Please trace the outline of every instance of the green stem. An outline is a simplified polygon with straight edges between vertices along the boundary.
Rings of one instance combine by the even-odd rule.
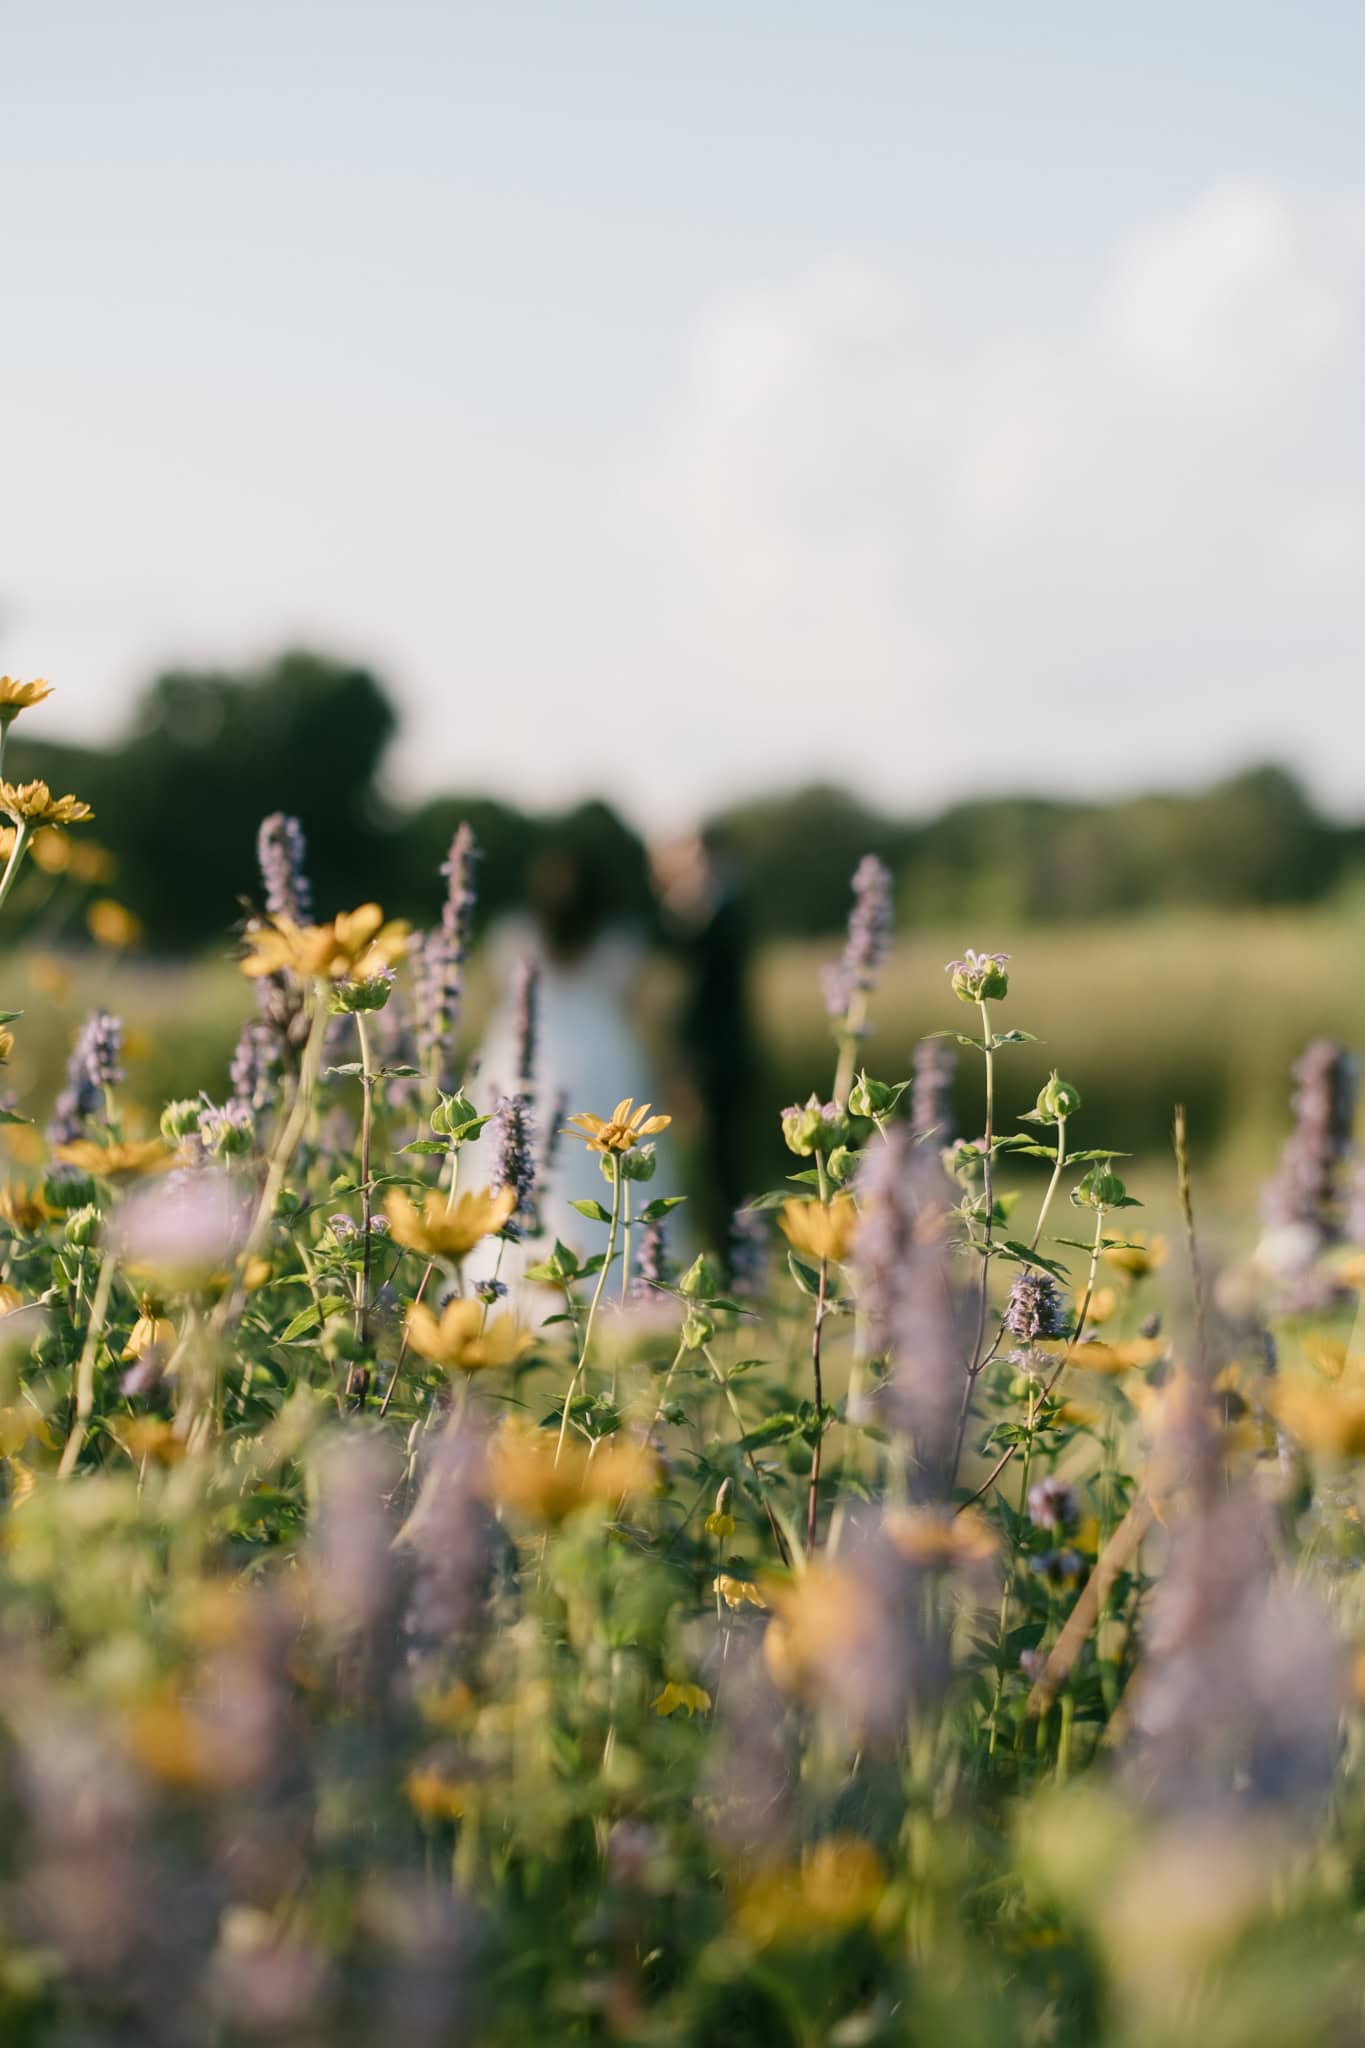
[[[0,879],[0,907],[2,907],[16,880],[31,836],[29,824],[26,820],[17,824],[15,840],[3,875]]]
[[[988,1309],[994,1214],[993,1172],[994,1102],[993,1034],[986,1002],[983,998],[978,1003],[982,1022],[982,1041],[985,1064],[984,1183],[984,1232],[981,1248],[982,1264],[976,1329],[964,1387],[949,1478],[949,1491],[956,1485],[977,1379],[992,1355],[995,1347],[983,1357],[982,1352]]]
[[[620,1156],[614,1152],[609,1155],[612,1163],[612,1207],[607,1252],[598,1275],[586,1322],[579,1356],[565,1396],[556,1450],[556,1465],[562,1453],[571,1407],[587,1362],[595,1320],[608,1272],[614,1259],[621,1218],[623,1179],[620,1168]]]
[[[67,1479],[76,1467],[86,1436],[89,1418],[93,1411],[95,1362],[108,1311],[115,1271],[115,1259],[106,1251],[101,1262],[90,1319],[77,1368],[73,1422],[64,1447],[57,1474],[59,1479]]]
[[[1057,1189],[1065,1163],[1066,1119],[1060,1116],[1057,1120],[1057,1138],[1054,1168],[1041,1206],[1029,1248],[1035,1250],[1041,1240],[1046,1219]]]

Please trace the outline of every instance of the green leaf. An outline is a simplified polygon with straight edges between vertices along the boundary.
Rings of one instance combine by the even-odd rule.
[[[289,1343],[318,1327],[321,1321],[321,1313],[318,1304],[310,1302],[307,1307],[300,1311],[289,1323],[276,1341],[282,1344]]]
[[[794,1280],[802,1292],[812,1298],[817,1298],[819,1291],[819,1273],[797,1258],[794,1252],[788,1251],[788,1266]]]
[[[24,1012],[10,1012],[0,1011],[0,1026],[4,1026],[14,1022],[21,1018]]]
[[[361,1076],[364,1070],[362,1063],[357,1061],[328,1067],[323,1070],[325,1075],[333,1075],[350,1078]]]
[[[422,1156],[446,1156],[450,1147],[444,1142],[433,1140],[417,1140],[400,1148],[401,1153]]]
[[[1122,1157],[1132,1157],[1129,1153],[1115,1151],[1111,1149],[1072,1152],[1068,1154],[1064,1162],[1065,1167],[1078,1163],[1090,1163]]]
[[[6,1109],[0,1109],[0,1125],[23,1125],[31,1123],[32,1119]]]
[[[639,1220],[645,1223],[651,1223],[660,1219],[677,1206],[686,1201],[685,1195],[654,1198],[642,1211]]]
[[[588,1219],[608,1224],[611,1222],[611,1213],[599,1202],[591,1198],[571,1202],[569,1206]]]
[[[1022,1264],[1040,1269],[1063,1281],[1068,1277],[1067,1269],[1062,1263],[1048,1258],[1020,1243],[1009,1239],[1001,1248],[1002,1252]]]
[[[785,1411],[764,1420],[739,1440],[740,1451],[747,1452],[789,1440],[802,1432],[804,1425],[803,1417],[797,1412]]]
[[[1017,1029],[1010,1030],[993,1036],[991,1041],[992,1049],[1006,1045],[1039,1042],[1037,1034]]]

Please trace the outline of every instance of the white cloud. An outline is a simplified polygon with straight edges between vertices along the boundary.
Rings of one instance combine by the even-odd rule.
[[[1327,762],[1328,795],[1365,806],[1365,779],[1335,744],[1345,678],[1365,667],[1365,441],[1354,384],[1365,260],[1358,208],[1302,203],[1267,183],[1229,179],[1119,241],[1066,320],[967,335],[928,311],[924,282],[838,265],[718,301],[697,323],[682,388],[628,485],[631,526],[653,552],[655,619],[687,612],[686,657],[695,716],[713,716],[731,738],[721,767],[731,787],[817,771],[873,785],[886,800],[911,804],[972,781],[1089,784],[1198,775],[1262,751]],[[757,660],[792,710],[782,729],[736,710]],[[660,662],[668,670],[672,637],[664,623]]]

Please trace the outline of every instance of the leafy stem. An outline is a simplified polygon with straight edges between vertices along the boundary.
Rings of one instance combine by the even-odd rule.
[[[607,1154],[611,1162],[612,1203],[607,1251],[598,1274],[584,1329],[579,1355],[565,1395],[555,1455],[556,1465],[562,1454],[571,1408],[586,1366],[596,1317],[608,1273],[614,1260],[621,1221],[623,1181],[620,1155],[614,1151]]]

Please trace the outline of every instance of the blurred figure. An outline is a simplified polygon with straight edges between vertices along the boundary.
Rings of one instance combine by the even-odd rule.
[[[758,1064],[749,1010],[748,969],[751,947],[746,910],[734,860],[713,833],[694,833],[657,846],[651,853],[651,869],[668,930],[685,972],[686,986],[677,1025],[687,1096],[676,1107],[695,1131],[698,1157],[697,1226],[703,1242],[724,1255],[728,1252],[733,1214],[748,1195],[754,1135],[754,1103]]]
[[[473,1094],[481,1111],[490,1112],[502,1096],[526,1096],[538,1179],[532,1205],[539,1226],[534,1238],[548,1246],[557,1237],[583,1253],[602,1249],[602,1230],[569,1207],[574,1200],[609,1199],[596,1156],[556,1135],[565,1115],[585,1110],[604,1117],[626,1095],[669,1111],[634,1016],[639,983],[649,957],[648,895],[642,857],[632,877],[631,842],[600,830],[590,808],[550,835],[531,861],[527,875],[528,912],[495,925],[488,942],[498,998],[480,1054]],[[632,1191],[636,1212],[655,1194],[680,1192],[675,1154],[666,1131],[657,1142],[658,1169],[653,1182]],[[491,1126],[482,1135],[470,1162],[467,1185],[496,1178],[494,1132]]]

